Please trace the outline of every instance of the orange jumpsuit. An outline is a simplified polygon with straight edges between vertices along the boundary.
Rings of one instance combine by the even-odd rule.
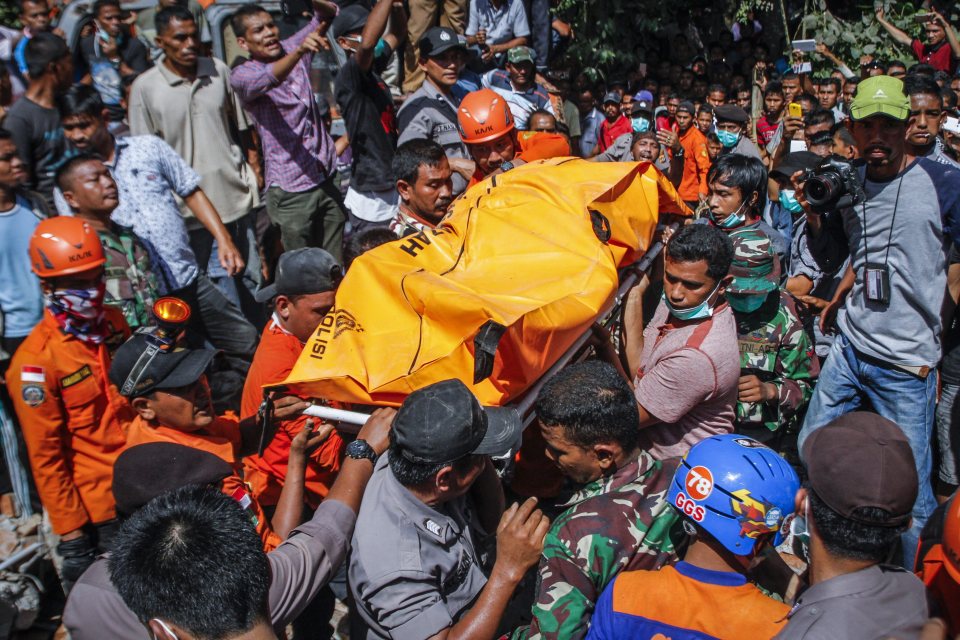
[[[264,544],[265,551],[271,551],[281,544],[282,540],[273,530],[259,503],[247,493],[247,488],[240,476],[241,466],[238,454],[241,444],[241,437],[238,420],[225,417],[218,417],[207,427],[202,430],[193,432],[184,432],[161,425],[155,427],[150,425],[138,415],[129,426],[127,434],[127,443],[129,447],[151,442],[170,442],[198,449],[218,456],[234,468],[234,474],[224,479],[221,488],[223,493],[236,499],[249,513]]]
[[[264,330],[245,382],[241,404],[241,417],[255,416],[263,397],[263,386],[284,381],[289,374],[303,349],[303,344],[293,335],[283,329],[274,316]],[[244,459],[245,477],[254,495],[261,504],[276,505],[287,473],[287,464],[292,440],[303,428],[308,417],[301,416],[295,419],[280,422],[275,435],[261,456],[251,456]],[[327,494],[340,469],[345,443],[335,431],[308,457],[304,489],[305,502],[315,510]],[[342,408],[338,403],[330,405]]]
[[[527,162],[571,155],[570,148],[565,136],[556,133],[523,131],[517,133],[517,143],[521,149],[514,158]],[[485,179],[487,175],[482,172],[478,165],[468,185],[469,188]]]
[[[684,133],[679,134],[679,139],[684,151],[684,165],[681,183],[677,191],[683,201],[689,202],[697,201],[700,195],[706,196],[708,192],[707,177],[711,164],[706,146],[706,137],[696,126],[692,126]]]
[[[104,307],[111,335],[100,345],[89,344],[63,332],[49,311],[45,311],[42,319],[15,353],[6,375],[6,382],[23,434],[40,498],[49,516],[54,532],[60,535],[76,530],[89,523],[102,523],[115,518],[115,504],[112,492],[113,464],[125,445],[125,428],[133,414],[129,405],[110,384],[107,376],[113,351],[131,334],[120,310],[110,307]]]

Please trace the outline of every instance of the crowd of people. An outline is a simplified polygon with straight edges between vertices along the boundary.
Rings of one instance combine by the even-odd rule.
[[[960,384],[960,109],[960,41],[938,7],[923,5],[913,36],[897,28],[879,7],[872,18],[912,59],[842,61],[821,42],[808,54],[769,41],[759,20],[706,25],[687,15],[636,48],[640,63],[607,71],[572,66],[563,51],[577,34],[564,12],[541,0],[315,0],[278,9],[242,2],[222,27],[235,60],[215,58],[204,8],[192,0],[167,0],[135,13],[114,0],[96,0],[73,37],[55,26],[66,7],[43,0],[19,0],[19,27],[0,30],[0,423],[0,506],[10,518],[43,512],[50,558],[67,599],[61,621],[73,639],[448,638],[960,638],[960,417],[954,407]],[[596,324],[586,359],[558,370],[539,389],[530,428],[511,407],[485,407],[459,378],[417,388],[396,408],[357,407],[329,398],[301,398],[281,386],[337,300],[339,285],[359,255],[395,240],[440,229],[460,195],[509,171],[549,171],[547,160],[570,157],[580,162],[647,162],[666,176],[689,215],[662,218],[663,254],[624,297],[613,335]],[[312,404],[371,413],[359,432],[310,416]],[[322,90],[321,56],[341,60],[330,93]]]

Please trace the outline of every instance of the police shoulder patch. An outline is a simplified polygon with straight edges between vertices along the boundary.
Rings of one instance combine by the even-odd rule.
[[[22,399],[29,407],[37,407],[45,401],[46,397],[45,387],[41,384],[32,383],[28,383],[22,385]]]

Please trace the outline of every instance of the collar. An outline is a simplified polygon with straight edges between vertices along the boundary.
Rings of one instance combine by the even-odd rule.
[[[411,226],[421,229],[425,228],[430,229],[435,229],[437,225],[422,218],[407,207],[401,203],[398,207],[398,221]]]
[[[163,62],[159,62],[156,66],[159,70],[160,74],[170,86],[174,86],[188,82],[194,82],[176,74],[167,67]],[[197,60],[197,69],[196,78],[207,77],[215,75],[216,71],[215,65],[212,59],[200,56]]]
[[[561,506],[569,508],[588,499],[619,490],[627,485],[640,482],[653,471],[661,466],[660,462],[656,461],[648,452],[641,450],[635,459],[625,465],[610,475],[599,478],[578,488],[564,500]]]
[[[702,583],[728,587],[738,587],[746,584],[746,577],[742,574],[733,572],[710,570],[681,561],[673,566],[677,572],[682,575]]]
[[[445,95],[432,81],[428,76],[424,80],[422,87],[427,94],[433,99],[442,100],[448,103],[456,112],[457,106],[452,96]]]
[[[790,617],[803,607],[837,598],[856,595],[874,588],[883,581],[884,568],[880,565],[873,565],[865,569],[835,577],[810,587],[801,595],[788,615]],[[886,567],[887,570],[897,570],[893,567]]]
[[[280,319],[275,310],[271,316],[271,321],[269,329],[272,331],[275,330],[279,333],[289,336],[293,337],[293,334],[288,331],[283,327]]]
[[[389,451],[378,460],[375,472],[384,473],[384,489],[390,499],[388,503],[392,509],[400,510],[420,531],[424,532],[426,538],[436,541],[445,545],[450,545],[461,537],[465,527],[447,513],[445,507],[454,505],[450,503],[441,507],[444,511],[439,510],[423,502],[415,496],[397,480],[389,466]]]

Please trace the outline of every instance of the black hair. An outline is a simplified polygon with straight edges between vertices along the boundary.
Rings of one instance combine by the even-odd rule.
[[[717,144],[721,144],[717,135],[715,131],[709,131],[706,135],[707,140],[713,143]]]
[[[838,122],[831,128],[830,133],[831,137],[839,136],[845,145],[856,146],[856,143],[851,132],[844,122]]]
[[[156,13],[154,20],[155,31],[157,35],[161,35],[166,31],[169,26],[171,21],[176,20],[184,22],[196,22],[193,14],[185,7],[178,4],[163,9]]]
[[[248,17],[262,13],[270,13],[259,4],[247,4],[242,6],[234,12],[230,18],[230,23],[236,37],[245,37],[246,30],[245,21]]]
[[[933,77],[938,85],[950,85],[951,76],[947,72],[940,70],[935,72]]]
[[[640,140],[649,138],[657,141],[656,131],[652,129],[648,129],[647,131],[641,132],[637,132],[633,133],[630,146],[632,148]]]
[[[819,498],[816,493],[808,488],[808,496],[810,511],[816,533],[826,549],[832,556],[862,561],[877,562],[888,561],[902,534],[908,529],[908,525],[888,526],[892,515],[888,511],[875,507],[859,507],[852,512],[858,518],[878,523],[875,526],[848,519],[834,511]]]
[[[0,140],[8,140],[12,141],[13,137],[11,133],[5,129],[0,128]]]
[[[102,9],[106,7],[116,7],[117,9],[121,9],[121,4],[120,0],[96,0],[93,5],[91,12],[94,17],[98,17]]]
[[[916,63],[907,68],[907,76],[916,75],[925,75],[933,77],[936,71],[934,67],[925,63]]]
[[[31,78],[38,78],[45,74],[49,65],[70,55],[70,49],[62,38],[49,32],[37,33],[27,42],[24,52],[24,57],[27,65],[28,73]]]
[[[707,89],[707,94],[717,91],[722,92],[726,98],[728,92],[726,87],[719,83],[715,83],[709,85]]]
[[[556,116],[548,111],[542,108],[538,108],[529,114],[528,120],[534,116],[548,116],[556,120]]]
[[[18,5],[19,11],[22,15],[25,11],[25,6],[27,3],[34,4],[39,4],[43,3],[47,5],[49,9],[49,2],[46,0],[18,0]]]
[[[765,99],[768,95],[775,94],[783,96],[784,95],[783,90],[782,83],[778,81],[770,81],[766,86],[763,92],[763,96]]]
[[[666,248],[667,257],[674,261],[681,262],[696,262],[702,260],[708,264],[707,275],[715,281],[719,281],[727,275],[734,255],[734,248],[732,242],[727,234],[711,225],[701,224],[694,224],[681,227],[670,240]]]
[[[417,181],[419,174],[419,166],[424,165],[434,168],[438,166],[446,156],[443,148],[436,142],[426,139],[415,139],[404,143],[397,148],[391,164],[393,173],[398,180],[402,180],[412,185]]]
[[[698,107],[697,114],[704,112],[710,113],[712,116],[714,112],[714,108],[711,104],[704,102]]]
[[[836,123],[836,118],[832,110],[824,109],[819,107],[807,113],[804,117],[804,127],[808,127],[823,124],[829,124],[832,128]]]
[[[840,79],[831,76],[822,79],[819,84],[821,88],[825,85],[833,85],[838,95],[841,91],[842,86]]]
[[[888,63],[887,68],[888,70],[894,67],[900,67],[906,70],[907,66],[903,61],[899,60],[893,60]]]
[[[91,85],[78,83],[70,87],[56,102],[61,120],[74,116],[89,116],[98,120],[102,118],[104,107],[100,93]]]
[[[158,496],[126,520],[115,537],[109,564],[111,582],[132,612],[145,624],[155,618],[177,625],[199,639],[231,637],[248,631],[259,622],[268,620],[269,562],[249,516],[234,499],[211,487],[189,485]]]
[[[739,188],[744,202],[748,202],[753,192],[758,194],[757,202],[750,208],[757,213],[764,210],[768,188],[768,172],[760,159],[737,153],[730,153],[720,157],[712,164],[707,177],[708,183],[719,182],[725,186]]]
[[[803,102],[807,102],[813,108],[818,108],[817,106],[819,103],[817,97],[807,92],[803,92],[795,97],[795,102],[799,103]]]
[[[946,87],[941,90],[941,101],[944,109],[956,110],[958,102],[957,93],[948,87]]]
[[[391,429],[390,436],[390,445],[389,464],[391,471],[399,483],[406,487],[413,487],[424,484],[433,478],[439,471],[448,466],[452,466],[455,472],[459,474],[465,472],[474,461],[474,456],[469,454],[456,460],[438,463],[423,463],[411,461],[402,455],[396,446],[394,433]]]
[[[912,74],[906,76],[903,81],[903,85],[904,93],[909,97],[916,95],[931,95],[939,98],[941,94],[941,89],[932,76],[921,74]]]
[[[851,84],[855,86],[858,86],[861,81],[860,78],[856,77],[851,77],[853,78],[849,78],[845,79],[844,83],[844,87],[849,84]]]
[[[799,76],[795,72],[791,71],[786,71],[781,77],[781,82],[788,80],[798,80]]]
[[[364,253],[376,247],[398,239],[397,236],[393,231],[385,227],[371,227],[360,232],[352,234],[349,239],[345,244],[343,250],[344,268],[349,269],[353,261]]]
[[[611,364],[595,360],[573,364],[563,369],[547,380],[536,400],[536,415],[543,425],[561,427],[567,439],[578,446],[587,448],[600,443],[615,442],[621,446],[625,452],[631,452],[637,447],[639,439],[639,416],[636,399],[626,382]]]
[[[90,153],[83,152],[70,157],[58,167],[55,176],[55,183],[62,192],[70,190],[72,182],[71,178],[76,169],[82,165],[92,161],[103,161],[100,156]]]

